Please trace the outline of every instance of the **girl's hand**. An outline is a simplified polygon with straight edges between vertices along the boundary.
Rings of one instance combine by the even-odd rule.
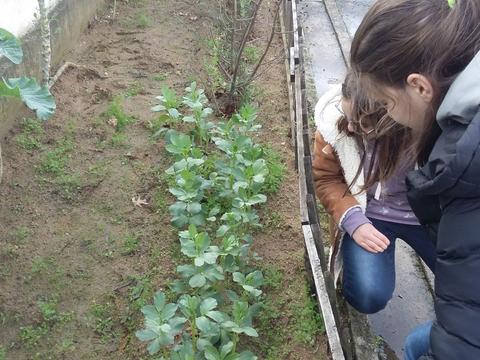
[[[352,235],[352,237],[356,243],[364,249],[370,252],[375,253],[380,253],[387,249],[390,243],[387,237],[380,232],[371,224],[367,223],[360,226],[356,229]]]

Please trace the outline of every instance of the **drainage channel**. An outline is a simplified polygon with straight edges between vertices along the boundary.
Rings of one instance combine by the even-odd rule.
[[[372,1],[368,0],[303,0],[298,3],[298,20],[303,34],[305,62],[306,96],[310,110],[313,108],[318,97],[334,85],[341,82],[345,74],[350,40]],[[405,243],[398,241],[396,251],[396,288],[393,298],[385,309],[378,313],[367,317],[366,323],[374,336],[381,337],[393,351],[389,358],[403,358],[403,343],[405,338],[414,327],[434,317],[433,300],[428,279],[432,275],[425,272],[417,257]],[[352,334],[353,341],[363,341]],[[357,354],[359,360],[361,355]]]

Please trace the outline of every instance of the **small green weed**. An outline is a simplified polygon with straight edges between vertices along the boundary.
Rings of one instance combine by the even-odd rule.
[[[25,118],[22,123],[22,133],[17,136],[16,139],[17,144],[22,148],[30,152],[37,149],[41,149],[42,145],[40,138],[44,133],[44,130],[39,121],[35,119]]]
[[[152,20],[144,13],[138,13],[135,19],[136,27],[141,28],[146,28],[151,26],[152,22]]]
[[[5,348],[4,350],[3,346],[0,346],[0,360],[7,360],[6,353]]]
[[[32,232],[28,227],[24,226],[19,226],[12,230],[9,234],[10,239],[14,242],[18,244],[24,243],[27,239],[32,233]]]
[[[314,298],[308,293],[308,287],[304,290],[307,292],[308,296],[305,303],[301,304],[296,304],[293,308],[294,318],[294,325],[293,334],[296,340],[308,345],[313,345],[315,341],[315,337],[325,332],[323,320],[318,310],[317,304]]]
[[[127,145],[127,135],[123,133],[116,133],[112,135],[111,141],[111,145],[114,147],[119,148],[126,147]]]
[[[167,203],[165,197],[165,190],[162,188],[157,188],[154,193],[153,196],[153,206],[156,212],[160,214],[166,213],[165,212],[167,207]]]
[[[101,336],[101,340],[105,342],[106,341],[114,336],[115,336],[113,314],[114,316],[114,305],[109,302],[101,304],[94,303],[90,309],[90,315],[93,322],[93,328],[96,333]]]
[[[258,48],[254,46],[246,46],[243,54],[247,63],[254,64],[258,62],[260,58],[260,54]]]
[[[127,90],[125,94],[126,97],[133,97],[138,95],[143,92],[144,92],[145,89],[144,89],[143,85],[138,82],[134,82],[136,83],[131,84],[129,88]]]
[[[40,172],[57,176],[64,175],[66,172],[66,166],[68,161],[70,157],[70,154],[74,148],[73,140],[69,138],[65,138],[58,141],[56,148],[48,152],[44,155],[39,167]]]
[[[59,323],[63,323],[72,319],[72,313],[65,313],[59,312],[58,307],[58,301],[54,298],[50,299],[42,300],[37,302],[37,306],[41,314],[44,321],[49,324]]]
[[[139,245],[137,237],[133,235],[129,234],[130,235],[127,235],[123,242],[121,254],[124,255],[130,255],[136,252],[137,250]]]
[[[122,102],[124,98],[120,96],[116,96],[110,103],[107,109],[102,116],[108,120],[115,119],[116,125],[115,127],[118,132],[120,132],[124,130],[126,126],[134,122],[134,118],[126,114],[123,109]]]
[[[155,81],[161,82],[159,81],[165,81],[167,79],[168,75],[165,73],[159,73],[154,75],[153,75],[152,79]]]
[[[48,270],[52,268],[53,264],[52,260],[37,256],[33,259],[32,264],[31,271],[33,274],[37,274],[48,271]]]
[[[29,348],[35,347],[39,345],[42,338],[48,334],[49,330],[47,324],[43,323],[38,326],[28,326],[20,328],[20,337],[22,342]]]
[[[281,161],[281,157],[279,153],[270,148],[266,147],[264,150],[265,155],[265,159],[267,163],[268,171],[268,175],[265,182],[265,193],[276,193],[279,189],[282,182],[285,170],[285,166]]]
[[[221,72],[219,67],[220,61],[222,54],[221,48],[218,40],[213,39],[209,39],[207,43],[210,55],[208,59],[205,60],[204,66],[210,80],[213,89],[222,89],[226,88],[227,84],[224,77]]]

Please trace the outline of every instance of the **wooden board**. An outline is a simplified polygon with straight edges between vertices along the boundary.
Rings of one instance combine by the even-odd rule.
[[[311,269],[313,273],[315,285],[317,292],[317,298],[323,317],[327,334],[331,355],[333,360],[345,360],[345,358],[341,344],[340,338],[337,327],[334,314],[328,294],[327,288],[323,274],[319,257],[318,256],[311,229],[309,225],[303,225],[302,227],[304,235],[305,243],[310,262]]]

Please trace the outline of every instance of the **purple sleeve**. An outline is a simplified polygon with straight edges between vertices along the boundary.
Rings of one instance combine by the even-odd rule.
[[[346,231],[351,237],[355,231],[359,227],[367,223],[372,223],[365,215],[361,209],[356,207],[349,210],[345,216],[341,224],[341,228]]]

